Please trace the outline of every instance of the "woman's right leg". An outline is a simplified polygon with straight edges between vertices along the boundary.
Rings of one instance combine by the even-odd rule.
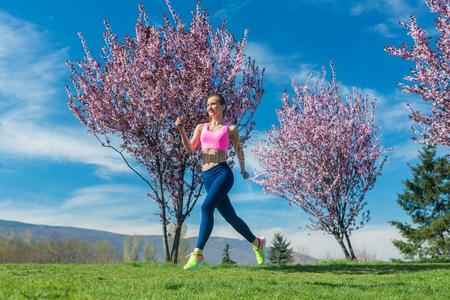
[[[198,239],[196,244],[196,248],[203,250],[204,247],[212,231],[214,223],[214,211],[218,204],[223,201],[225,197],[231,188],[234,180],[232,173],[228,170],[224,169],[213,180],[208,187],[205,184],[205,188],[207,188],[207,194],[201,207],[202,211],[202,217],[200,226]]]

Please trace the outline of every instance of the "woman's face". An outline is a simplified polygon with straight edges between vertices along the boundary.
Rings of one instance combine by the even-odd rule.
[[[220,103],[220,100],[216,97],[209,97],[207,101],[207,110],[208,116],[212,117],[213,116],[217,116],[222,115],[223,117],[223,112],[225,108],[225,105]]]

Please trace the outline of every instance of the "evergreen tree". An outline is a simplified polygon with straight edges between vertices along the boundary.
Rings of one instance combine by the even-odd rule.
[[[450,185],[450,166],[448,158],[444,157],[439,158],[435,158],[436,150],[434,146],[425,146],[419,153],[420,163],[413,167],[410,166],[413,176],[412,180],[404,180],[404,191],[397,195],[397,201],[410,217],[417,226],[414,228],[409,224],[396,221],[388,222],[397,228],[406,241],[394,240],[393,243],[406,258],[411,260],[420,259],[450,259],[450,212],[449,199]]]
[[[231,259],[229,253],[229,247],[230,249],[228,242],[225,246],[223,253],[222,264],[236,264],[236,262]]]
[[[284,238],[280,232],[275,232],[274,237],[272,241],[272,245],[269,248],[268,258],[271,264],[272,263],[285,264],[293,262],[293,252],[292,248],[289,248],[290,242],[288,242]]]

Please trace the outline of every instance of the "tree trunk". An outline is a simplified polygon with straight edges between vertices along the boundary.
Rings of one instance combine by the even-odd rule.
[[[351,256],[348,251],[342,239],[343,238],[340,238],[336,236],[335,237],[341,247],[341,249],[342,249],[347,260],[350,260],[351,258]]]
[[[162,203],[160,206],[162,222],[163,236],[163,241],[165,256],[165,260],[166,262],[170,262],[171,261],[170,252],[167,235],[166,215],[166,211],[164,202],[162,202]]]
[[[350,239],[347,233],[346,232],[344,233],[347,243],[351,256],[351,260],[357,261],[356,255],[355,255],[351,244]]]
[[[181,234],[182,222],[180,225],[179,221],[177,221],[175,229],[175,234],[173,238],[173,243],[171,253],[172,262],[175,264],[179,263],[178,262],[178,253],[180,241]]]

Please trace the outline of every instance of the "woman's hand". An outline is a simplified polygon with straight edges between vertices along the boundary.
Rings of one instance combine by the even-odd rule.
[[[247,179],[249,177],[249,173],[244,170],[240,172],[242,173],[241,174],[244,179]]]
[[[183,129],[185,117],[184,116],[181,116],[177,117],[177,118],[175,122],[175,124],[178,130],[179,130]]]

